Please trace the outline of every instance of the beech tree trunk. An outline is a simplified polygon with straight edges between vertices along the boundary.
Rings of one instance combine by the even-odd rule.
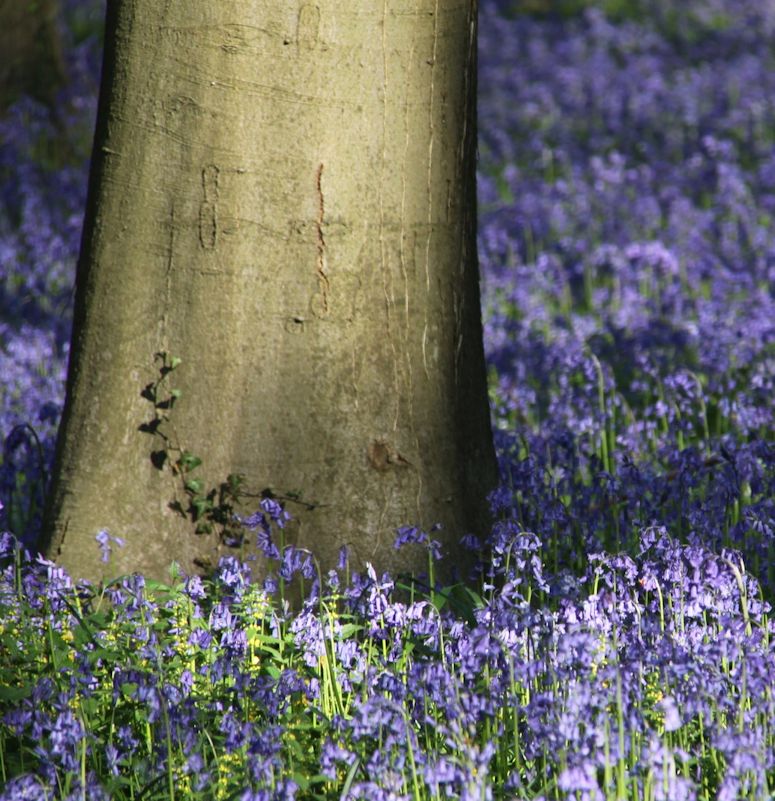
[[[476,0],[319,0],[299,3],[268,0],[116,0],[108,5],[105,60],[84,237],[79,265],[70,370],[43,550],[75,575],[95,580],[134,570],[162,578],[173,559],[190,573],[229,550],[218,530],[197,534],[214,512],[197,517],[190,502],[233,474],[244,474],[242,513],[256,510],[261,492],[282,499],[293,518],[284,541],[311,549],[324,570],[334,566],[340,546],[349,545],[354,568],[370,560],[378,570],[423,569],[415,551],[395,552],[392,541],[398,525],[443,526],[434,535],[456,554],[460,536],[487,525],[485,495],[496,483],[483,354],[476,247]],[[101,528],[127,541],[104,566],[94,538]],[[155,353],[182,359],[157,387],[161,364]]]

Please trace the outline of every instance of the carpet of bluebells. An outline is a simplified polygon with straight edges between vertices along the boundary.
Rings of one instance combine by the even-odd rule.
[[[465,538],[479,562],[471,581],[443,589],[433,584],[439,550],[432,533],[401,528],[395,542],[429,560],[424,581],[349,570],[344,552],[338,570],[319,577],[310,554],[281,544],[287,514],[270,499],[245,521],[277,568],[266,582],[250,582],[250,565],[225,557],[209,579],[172,573],[166,585],[132,575],[101,587],[78,584],[33,551],[63,396],[74,266],[79,240],[98,75],[100,9],[70,0],[63,7],[71,83],[53,111],[21,99],[0,120],[0,489],[6,533],[0,539],[0,799],[171,799],[435,801],[771,799],[775,794],[775,630],[770,618],[775,581],[775,5],[757,0],[482,0],[480,42],[480,251],[494,427],[503,481],[492,497],[495,525],[487,536]],[[303,581],[307,601],[294,611],[284,599],[290,581]],[[94,538],[107,560],[121,542],[102,531]]]

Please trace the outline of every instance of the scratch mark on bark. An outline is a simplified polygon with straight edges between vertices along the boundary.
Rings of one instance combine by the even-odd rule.
[[[164,352],[169,351],[167,335],[169,310],[172,306],[172,279],[174,255],[175,223],[175,211],[174,202],[172,202],[169,209],[168,221],[169,233],[167,247],[166,261],[164,299],[159,326],[159,351]]]
[[[399,255],[404,287],[404,310],[406,331],[409,331],[409,286],[406,263],[406,221],[407,163],[410,144],[410,94],[413,83],[413,77],[412,73],[414,61],[414,54],[416,49],[417,27],[414,27],[407,65],[407,74],[405,82],[405,95],[403,120],[404,126],[404,141],[403,162],[401,170],[401,195]],[[415,15],[419,14],[418,2],[416,2],[414,11]],[[414,257],[414,246],[412,252]]]
[[[355,338],[352,339],[351,356],[351,382],[354,407],[356,414],[359,410],[359,401],[357,377],[357,365],[356,350],[357,346]]]
[[[475,227],[475,222],[469,221],[471,215],[476,213],[476,190],[467,185],[467,180],[469,160],[476,161],[476,117],[475,112],[476,92],[478,0],[474,0],[470,8],[468,49],[464,79],[464,104],[463,125],[458,162],[459,173],[458,184],[460,188],[463,211],[461,234],[461,256],[459,268],[464,285],[468,283],[466,273],[470,268],[476,269],[477,260],[475,239],[472,248],[468,232],[470,227]],[[464,326],[466,298],[464,294],[455,305],[456,309],[457,339],[454,363],[454,380],[458,385],[460,373]],[[473,126],[468,125],[473,121]]]
[[[433,44],[431,57],[427,62],[431,71],[429,90],[429,115],[428,120],[429,130],[427,178],[426,183],[428,199],[427,220],[428,229],[426,235],[424,264],[426,284],[426,292],[430,294],[430,258],[431,240],[433,236],[433,162],[435,133],[434,116],[435,85],[436,67],[438,56],[439,20],[439,0],[436,0],[433,15]],[[423,367],[426,378],[430,379],[428,367],[426,349],[426,343],[428,327],[428,305],[424,303],[425,317],[422,346]]]
[[[395,406],[393,429],[397,431],[400,412],[400,397],[398,353],[391,328],[391,312],[395,303],[385,233],[386,228],[385,223],[384,197],[387,169],[388,115],[388,95],[389,91],[387,34],[388,16],[388,0],[384,0],[381,18],[381,45],[383,72],[382,101],[382,139],[379,198],[380,220],[379,226],[380,260],[385,301],[387,336],[392,354],[393,375]]]
[[[202,173],[203,198],[200,204],[199,213],[199,237],[202,248],[206,250],[213,250],[217,244],[218,232],[218,205],[219,190],[218,183],[220,169],[214,165],[208,165],[203,168]]]
[[[429,133],[428,156],[427,184],[428,202],[428,230],[426,242],[425,272],[426,282],[426,291],[430,292],[430,278],[429,271],[431,238],[433,234],[432,172],[433,164],[435,130],[434,121],[435,81],[439,32],[438,28],[439,22],[439,0],[436,0],[434,11],[433,36],[433,46],[431,59],[429,63],[431,74],[429,92]]]
[[[54,540],[59,539],[56,547],[56,558],[61,557],[65,541],[69,527],[70,517],[66,517],[64,523],[61,528],[61,535],[58,530],[54,536]]]
[[[427,315],[426,320],[424,326],[422,340],[422,349],[423,363],[426,379],[430,380],[430,376],[428,368],[427,355],[427,338],[428,330]]]
[[[402,351],[407,386],[406,397],[409,429],[413,435],[416,452],[420,453],[419,437],[415,423],[413,403],[414,399],[413,363],[414,355],[414,344],[411,340],[412,336],[412,328],[410,318],[410,295],[415,286],[417,239],[415,231],[409,231],[411,245],[409,249],[412,261],[412,285],[411,290],[407,267],[407,258],[405,244],[407,237],[406,214],[406,196],[407,160],[410,142],[410,96],[411,88],[414,84],[413,68],[417,46],[417,27],[414,25],[408,59],[407,75],[404,89],[406,93],[404,108],[404,128],[405,132],[404,151],[404,159],[401,171],[402,179],[400,230],[400,263],[404,292],[404,321]],[[416,473],[417,483],[416,506],[419,507],[422,490],[422,474],[420,470]],[[419,16],[419,2],[415,2],[414,13]],[[424,313],[427,317],[427,306]]]

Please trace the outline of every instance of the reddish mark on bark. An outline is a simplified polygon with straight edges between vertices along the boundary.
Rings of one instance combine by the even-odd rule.
[[[316,269],[321,296],[321,308],[323,313],[327,314],[329,310],[328,296],[330,285],[326,268],[326,244],[323,232],[325,209],[324,197],[322,189],[322,177],[324,166],[321,162],[316,173],[316,186],[318,202],[318,213],[316,224],[317,261]]]
[[[411,466],[411,463],[400,454],[390,443],[383,439],[379,439],[371,442],[367,448],[367,456],[370,466],[381,472],[384,472],[391,468],[402,468]]]

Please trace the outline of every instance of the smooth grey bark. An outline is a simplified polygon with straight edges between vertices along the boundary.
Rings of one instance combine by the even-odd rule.
[[[326,0],[279,3],[275,0],[115,0],[109,3],[104,70],[83,244],[79,263],[71,365],[43,549],[75,575],[95,579],[135,570],[161,578],[172,559],[188,572],[228,551],[216,534],[195,535],[191,521],[174,510],[189,504],[172,454],[161,464],[158,434],[150,434],[148,388],[159,374],[153,354],[166,353],[183,359],[168,381],[183,392],[160,429],[172,444],[204,459],[194,474],[215,487],[230,473],[245,474],[245,486],[256,495],[267,489],[290,500],[285,541],[312,549],[324,570],[335,564],[340,546],[349,545],[354,567],[371,560],[379,570],[423,569],[416,552],[393,550],[393,532],[400,525],[444,526],[435,536],[459,556],[459,537],[486,524],[485,495],[496,483],[483,354],[476,248],[476,0]],[[105,567],[93,536],[102,528],[128,541]],[[254,496],[244,502],[247,513],[258,505]]]

